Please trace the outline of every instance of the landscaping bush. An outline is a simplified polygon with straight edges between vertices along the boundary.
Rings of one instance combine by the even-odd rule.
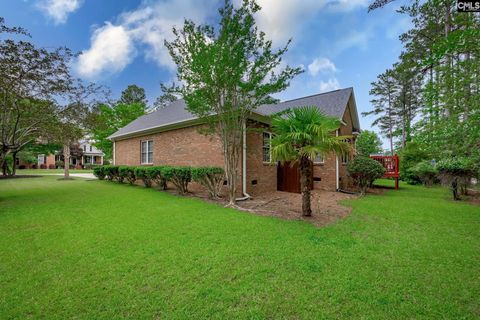
[[[48,169],[56,169],[56,165],[52,164],[51,163],[48,167]]]
[[[462,157],[458,157],[454,158],[449,158],[443,159],[437,163],[437,168],[439,173],[439,177],[442,183],[450,187],[452,192],[453,198],[455,200],[460,200],[459,191],[460,187],[460,194],[467,194],[467,188],[470,184],[473,177],[478,177],[478,169],[476,166],[475,162],[470,159]]]
[[[47,168],[46,164],[40,164],[40,169],[47,169]]]
[[[106,166],[104,166],[105,173],[107,180],[111,181],[116,180],[118,180],[119,176],[119,168],[118,166],[108,165]]]
[[[132,185],[135,184],[136,180],[135,169],[134,167],[126,166],[119,166],[118,171],[119,182],[123,183],[124,180],[127,180],[131,186]]]
[[[171,181],[175,186],[177,190],[180,194],[184,194],[188,192],[188,184],[191,180],[192,176],[192,167],[177,167],[165,166],[161,167],[160,174],[161,178],[165,179],[167,181]]]
[[[93,174],[100,180],[104,180],[106,175],[106,171],[104,166],[100,166],[93,169]]]
[[[57,168],[63,168],[64,166],[64,161],[56,161],[55,164]]]
[[[431,161],[422,161],[412,168],[410,169],[412,174],[419,178],[422,183],[426,186],[432,186],[434,183],[436,179],[438,172],[438,171],[435,165],[433,165]]]
[[[220,190],[223,184],[225,177],[224,169],[219,167],[200,167],[198,168],[191,168],[191,176],[192,180],[197,182],[206,188],[209,194],[209,198],[218,198],[219,196]]]
[[[150,188],[152,184],[152,179],[149,172],[148,172],[151,167],[137,167],[134,169],[134,173],[137,179],[139,179],[143,181],[145,187]]]
[[[360,189],[362,195],[364,195],[369,186],[373,183],[374,180],[382,177],[385,172],[385,168],[377,161],[367,157],[362,156],[358,156],[348,163],[347,167],[347,171],[349,175],[353,178],[354,182]]]
[[[152,182],[157,184],[161,189],[162,190],[166,190],[167,188],[167,180],[162,174],[162,168],[165,166],[154,166],[152,167],[147,167],[146,170],[146,176],[150,178]]]

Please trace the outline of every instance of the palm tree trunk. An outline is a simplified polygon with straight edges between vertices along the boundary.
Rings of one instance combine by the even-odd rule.
[[[302,157],[300,161],[300,166],[301,176],[300,183],[301,181],[302,204],[302,212],[303,216],[307,216],[308,217],[312,215],[311,204],[310,180],[311,172],[310,160],[306,157]]]

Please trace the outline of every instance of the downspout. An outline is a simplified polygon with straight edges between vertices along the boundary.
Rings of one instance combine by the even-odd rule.
[[[115,140],[113,140],[113,165],[115,165]]]
[[[338,153],[336,153],[336,191],[339,191],[339,162]],[[336,133],[336,137],[340,136],[339,135],[339,131],[337,128]]]
[[[243,125],[243,130],[242,157],[242,193],[243,197],[235,199],[237,200],[235,201],[242,201],[247,200],[251,197],[250,196],[247,192],[246,188],[247,182],[246,172],[247,168],[246,152],[247,148],[246,137],[246,122],[244,122]]]

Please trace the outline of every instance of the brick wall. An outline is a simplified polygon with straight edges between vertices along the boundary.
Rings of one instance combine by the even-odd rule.
[[[131,138],[115,142],[115,163],[118,165],[128,165],[137,166],[141,165],[140,153],[141,141],[149,140],[153,140],[153,165],[203,166],[219,166],[223,167],[223,154],[221,144],[219,138],[211,135],[207,136],[199,133],[198,130],[201,126],[193,126],[144,136]]]
[[[148,140],[153,140],[153,165],[215,166],[224,167],[223,153],[220,138],[212,135],[206,136],[197,132],[202,126],[194,126],[138,137],[115,141],[115,164],[120,165],[140,165],[140,149],[141,141]],[[253,196],[267,192],[275,191],[277,187],[277,168],[275,164],[263,163],[263,131],[270,131],[269,127],[250,120],[248,124],[247,139],[247,192]],[[314,181],[314,189],[336,190],[336,157],[333,153],[326,156],[323,164],[314,164]],[[350,114],[351,100],[342,120],[348,125],[340,127],[340,135],[352,135],[352,120]],[[350,181],[346,173],[346,166],[339,160],[340,187],[347,187]],[[240,196],[242,188],[241,162],[239,166],[237,191]]]
[[[249,121],[247,133],[247,181],[247,192],[252,196],[258,195],[262,193],[275,191],[277,188],[277,168],[275,164],[265,163],[263,161],[263,131],[271,132],[270,128],[265,125]]]

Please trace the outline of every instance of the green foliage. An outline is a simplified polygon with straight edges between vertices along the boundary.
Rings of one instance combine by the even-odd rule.
[[[160,174],[162,178],[173,183],[180,194],[184,194],[188,192],[188,184],[192,178],[192,168],[187,166],[181,167],[163,166],[160,170]]]
[[[310,197],[310,187],[312,174],[310,164],[313,159],[318,155],[325,157],[327,154],[334,151],[341,154],[349,153],[351,149],[350,145],[344,141],[347,137],[338,137],[332,134],[340,127],[341,123],[339,119],[325,115],[316,106],[307,106],[288,110],[274,116],[272,122],[272,130],[274,134],[272,141],[271,155],[273,161],[279,161],[283,162],[290,161],[300,163],[302,199],[302,211],[304,216],[311,216]]]
[[[218,26],[206,25],[197,25],[191,20],[187,19],[181,29],[173,28],[174,40],[164,43],[177,67],[177,77],[182,86],[162,87],[167,96],[180,96],[184,98],[190,112],[210,125],[209,132],[220,134],[224,152],[229,201],[231,205],[235,203],[237,171],[245,122],[250,114],[261,105],[276,102],[271,96],[287,88],[291,79],[303,71],[299,68],[282,67],[282,58],[287,50],[289,42],[278,50],[273,47],[272,42],[265,38],[265,34],[257,28],[255,17],[260,8],[254,0],[243,0],[240,6],[234,6],[232,0],[226,0],[224,5],[219,11],[220,17],[213,21],[219,21]]]
[[[65,164],[64,161],[55,161],[55,166],[58,168],[63,168]]]
[[[362,156],[356,156],[353,160],[349,162],[347,166],[347,170],[348,174],[352,177],[355,183],[360,189],[362,195],[366,195],[365,194],[369,186],[373,184],[374,180],[381,178],[385,172],[385,168],[377,161],[371,158]]]
[[[137,179],[139,179],[143,181],[145,187],[150,188],[152,185],[152,178],[148,171],[152,167],[138,167],[134,168],[134,173]]]
[[[438,171],[436,167],[432,162],[433,161],[422,161],[409,170],[412,175],[419,178],[422,183],[426,186],[432,186],[435,181],[436,177],[437,177]]]
[[[378,135],[374,131],[363,130],[358,136],[356,140],[356,150],[358,154],[364,156],[368,156],[372,154],[377,154],[382,152],[382,142]]]
[[[478,165],[471,159],[464,157],[456,157],[454,158],[447,158],[443,159],[437,163],[437,167],[441,181],[446,185],[449,185],[452,191],[453,199],[456,200],[460,200],[458,188],[460,188],[460,193],[465,194],[467,193],[467,188],[470,184],[472,178],[479,176],[479,169]]]
[[[104,180],[107,174],[106,170],[104,166],[98,166],[93,169],[93,174],[100,180]]]
[[[198,168],[192,168],[191,171],[192,180],[199,183],[207,189],[210,198],[218,198],[220,194],[220,190],[223,184],[225,177],[225,173],[223,168],[217,167],[200,167]]]
[[[107,165],[103,167],[105,171],[104,170],[106,178],[108,181],[118,180],[119,174],[119,167],[117,166],[111,165]]]
[[[92,140],[96,141],[94,145],[105,153],[105,157],[108,159],[112,159],[113,143],[108,137],[124,126],[146,113],[146,105],[141,103],[125,104],[120,103],[113,105],[100,104],[90,116],[89,123],[89,128],[92,134]]]
[[[32,152],[28,150],[23,150],[25,151],[20,151],[17,155],[17,157],[21,162],[29,164],[33,164],[37,163],[38,159],[37,158]]]
[[[406,182],[410,184],[419,184],[423,182],[413,169],[417,164],[425,160],[430,159],[428,152],[424,150],[423,145],[413,141],[407,144],[400,154],[400,171],[401,179]]]
[[[117,102],[120,104],[127,105],[131,105],[138,104],[143,105],[146,109],[147,103],[147,101],[144,88],[138,87],[137,85],[133,84],[129,85],[126,89],[122,91],[120,100]]]
[[[135,167],[123,166],[119,166],[118,170],[119,178],[119,182],[123,182],[124,178],[125,179],[129,182],[130,185],[136,184],[135,183],[137,179],[135,173]]]

